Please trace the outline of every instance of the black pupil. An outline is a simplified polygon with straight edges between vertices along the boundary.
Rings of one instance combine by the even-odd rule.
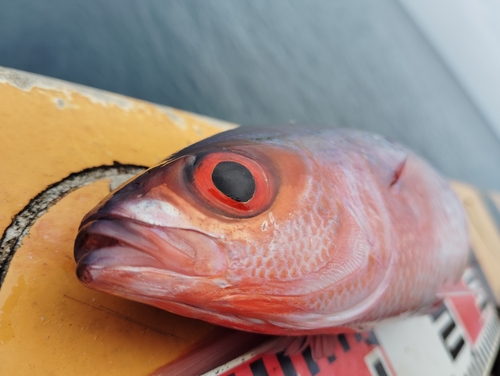
[[[252,198],[255,192],[255,181],[250,171],[244,166],[235,162],[226,161],[217,164],[212,173],[212,180],[216,188],[225,195],[239,202],[247,202]]]

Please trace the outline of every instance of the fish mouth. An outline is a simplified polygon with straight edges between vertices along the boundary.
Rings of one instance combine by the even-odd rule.
[[[94,216],[83,221],[75,241],[74,256],[77,266],[77,277],[85,284],[90,284],[93,280],[96,271],[104,270],[131,269],[138,271],[142,269],[153,269],[167,273],[173,273],[186,276],[219,276],[225,272],[227,265],[225,255],[217,241],[206,234],[193,230],[155,226],[120,217],[107,216],[98,218]]]

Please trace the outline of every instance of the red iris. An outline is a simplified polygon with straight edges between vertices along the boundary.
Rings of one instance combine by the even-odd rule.
[[[232,152],[213,152],[204,155],[198,156],[191,174],[190,179],[196,190],[209,205],[224,215],[237,218],[250,217],[257,215],[269,207],[275,195],[273,185],[270,181],[269,171],[260,164],[252,159],[240,154]]]

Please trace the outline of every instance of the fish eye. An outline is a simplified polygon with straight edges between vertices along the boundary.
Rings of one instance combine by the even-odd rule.
[[[199,155],[192,159],[192,164],[188,165],[186,169],[189,185],[194,188],[194,196],[200,199],[212,209],[223,215],[235,218],[252,217],[264,211],[271,205],[276,193],[268,170],[258,162],[248,157],[238,153],[226,151],[215,151]]]
[[[239,163],[231,161],[225,161],[217,164],[213,170],[212,175],[212,182],[219,191],[237,202],[247,202],[252,198],[255,192],[255,181],[250,171],[243,165]]]

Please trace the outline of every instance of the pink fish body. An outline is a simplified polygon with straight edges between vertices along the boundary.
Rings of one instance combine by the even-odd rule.
[[[383,319],[427,312],[439,300],[439,293],[458,283],[468,258],[468,240],[465,214],[460,202],[445,180],[431,167],[408,149],[371,134],[342,130],[312,130],[285,128],[266,130],[242,129],[225,132],[184,149],[163,163],[148,170],[111,194],[84,218],[75,245],[78,278],[88,287],[149,304],[179,314],[242,330],[281,335],[325,334],[367,328]]]

